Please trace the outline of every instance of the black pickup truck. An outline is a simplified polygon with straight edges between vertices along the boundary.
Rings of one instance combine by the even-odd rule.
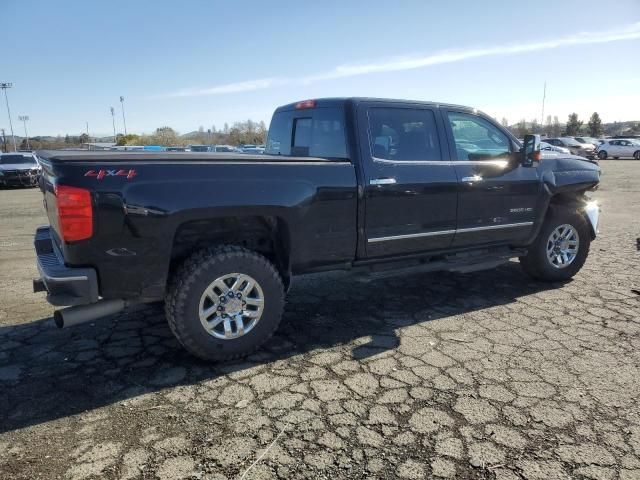
[[[271,335],[280,323],[285,294],[294,275],[333,269],[401,270],[416,269],[466,272],[491,268],[518,256],[525,272],[542,281],[564,281],[575,275],[583,265],[597,230],[599,207],[585,195],[599,185],[600,167],[576,156],[540,153],[538,136],[527,136],[523,145],[492,118],[471,108],[446,104],[362,98],[307,100],[278,108],[272,117],[265,155],[170,152],[39,152],[43,171],[40,183],[50,224],[37,230],[35,241],[40,278],[34,280],[34,291],[46,291],[49,303],[69,307],[53,313],[57,326],[68,326],[121,311],[131,304],[164,301],[169,325],[181,344],[197,357],[213,360],[233,359],[253,351]]]

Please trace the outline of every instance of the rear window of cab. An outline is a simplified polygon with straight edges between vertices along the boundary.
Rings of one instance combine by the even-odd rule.
[[[288,156],[332,158],[343,159],[348,158],[346,145],[345,130],[345,117],[343,108],[327,107],[320,107],[311,109],[284,111],[276,112],[271,120],[265,152],[267,154]]]

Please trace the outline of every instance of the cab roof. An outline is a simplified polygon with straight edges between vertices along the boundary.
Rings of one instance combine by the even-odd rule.
[[[373,97],[330,97],[328,98],[323,98],[304,100],[295,102],[278,107],[274,112],[295,110],[299,108],[298,104],[312,101],[316,103],[313,108],[332,107],[342,107],[348,104],[355,105],[372,102],[378,103],[397,104],[411,104],[435,107],[450,107],[472,111],[476,110],[472,107],[446,103],[430,101],[425,101],[402,99],[381,98]]]

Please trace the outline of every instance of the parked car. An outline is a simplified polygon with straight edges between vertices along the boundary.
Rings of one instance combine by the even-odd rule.
[[[553,153],[541,162],[540,136],[528,135],[523,145],[489,116],[467,107],[425,102],[349,98],[302,101],[277,108],[271,121],[265,155],[230,154],[118,152],[43,152],[41,185],[51,226],[38,228],[34,238],[40,277],[34,281],[34,291],[47,291],[49,303],[71,307],[54,312],[55,323],[62,328],[118,312],[134,304],[164,300],[169,326],[181,344],[192,354],[211,361],[238,358],[255,350],[271,336],[281,320],[285,294],[294,275],[339,269],[404,273],[437,270],[467,272],[491,268],[518,257],[525,272],[538,280],[557,282],[572,278],[582,267],[598,228],[599,206],[586,195],[599,185],[600,168],[580,157]],[[402,297],[401,288],[392,295]]]
[[[632,139],[611,139],[605,141],[597,147],[596,153],[598,157],[603,160],[613,156],[614,159],[623,158],[634,158],[640,160],[640,141]]]
[[[210,152],[212,147],[209,145],[190,145],[188,149],[192,152]]]
[[[595,146],[588,143],[581,143],[573,138],[571,137],[560,137],[558,138],[546,138],[545,142],[555,146],[567,148],[570,152],[572,154],[588,158],[595,158]]]
[[[567,148],[559,146],[556,146],[546,142],[547,141],[541,141],[541,150],[544,151],[552,151],[561,153],[566,154],[570,154],[570,150]]]
[[[16,152],[12,153],[6,153],[0,154],[0,185],[5,186],[37,186],[39,177],[41,170],[36,154],[29,152]]]
[[[221,153],[238,153],[239,150],[235,147],[228,145],[215,145],[213,151]]]
[[[179,146],[168,146],[170,147],[166,147],[166,151],[180,152],[184,152],[189,150],[185,147]]]
[[[590,144],[596,147],[599,145],[599,140],[595,138],[591,137],[573,137],[574,139],[580,143],[585,144]]]

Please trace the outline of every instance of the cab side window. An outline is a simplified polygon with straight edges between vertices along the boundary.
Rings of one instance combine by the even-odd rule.
[[[448,117],[452,131],[458,160],[467,161],[498,160],[507,159],[511,156],[511,143],[509,137],[488,121],[478,116],[465,113],[449,112]]]
[[[368,110],[371,156],[378,159],[400,161],[433,161],[442,159],[437,129],[433,111],[425,109],[395,108],[383,108],[373,107]]]

